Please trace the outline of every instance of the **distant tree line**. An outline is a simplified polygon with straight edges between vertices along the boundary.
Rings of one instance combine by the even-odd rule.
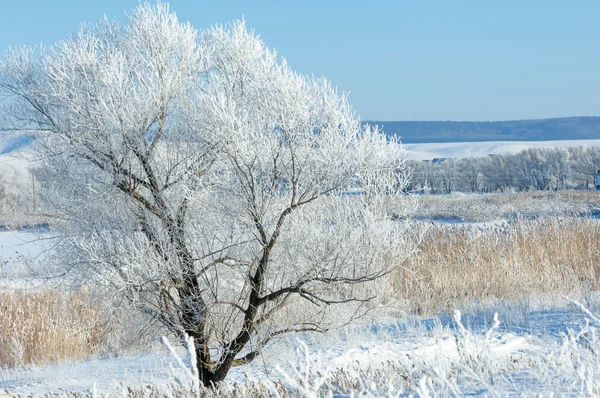
[[[571,189],[595,189],[595,176],[600,167],[600,148],[590,147],[575,147],[571,148],[537,148],[527,149],[515,154],[492,155],[480,158],[452,159],[442,159],[435,162],[429,161],[410,161],[409,164],[412,169],[411,190],[422,193],[445,194],[456,192],[492,192]]]

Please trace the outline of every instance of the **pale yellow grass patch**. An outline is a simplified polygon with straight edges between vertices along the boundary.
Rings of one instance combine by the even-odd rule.
[[[12,366],[28,364],[38,364],[65,360],[89,358],[99,349],[102,336],[102,320],[98,308],[91,303],[86,292],[68,292],[57,290],[48,291],[32,291],[26,292],[0,291],[0,366]]]
[[[393,298],[407,301],[416,313],[431,313],[439,310],[440,306],[449,306],[469,300],[502,299],[519,299],[535,294],[578,294],[584,291],[592,291],[600,289],[600,222],[592,219],[555,218],[527,221],[519,221],[506,227],[473,232],[470,228],[437,226],[429,229],[415,254],[407,259],[388,279]]]

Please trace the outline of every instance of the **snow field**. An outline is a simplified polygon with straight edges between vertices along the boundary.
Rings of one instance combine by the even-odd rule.
[[[474,142],[431,143],[415,144],[405,144],[407,152],[407,158],[413,160],[431,160],[437,158],[466,158],[485,157],[495,154],[514,154],[530,148],[564,148],[584,146],[588,146],[595,147],[600,146],[600,140],[557,140],[553,141],[496,141]]]

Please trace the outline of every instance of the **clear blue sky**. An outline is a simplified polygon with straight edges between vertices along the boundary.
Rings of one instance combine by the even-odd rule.
[[[363,120],[500,120],[592,115],[600,115],[600,1],[510,0],[453,1],[447,0],[398,1],[260,0],[171,0],[171,8],[181,20],[190,21],[197,29],[245,16],[248,26],[260,34],[269,47],[274,48],[299,72],[326,77],[342,90],[349,91],[352,104]],[[81,22],[94,22],[104,15],[124,21],[124,14],[138,4],[138,0],[3,0],[0,9],[0,50],[12,45],[50,44],[77,30]]]

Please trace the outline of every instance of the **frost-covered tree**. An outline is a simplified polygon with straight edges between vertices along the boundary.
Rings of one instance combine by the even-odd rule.
[[[58,258],[79,283],[92,283],[109,289],[117,297],[123,297],[182,338],[187,334],[195,339],[199,376],[204,385],[223,380],[232,366],[251,362],[274,337],[302,331],[321,331],[349,321],[369,310],[369,302],[378,295],[377,279],[403,260],[411,244],[406,225],[396,220],[411,207],[401,193],[407,184],[401,144],[373,128],[361,126],[343,94],[338,94],[327,81],[298,75],[239,20],[226,27],[214,27],[199,33],[188,24],[180,23],[164,4],[138,6],[124,28],[108,21],[83,26],[78,34],[38,53],[28,47],[7,52],[0,66],[0,88],[11,96],[9,109],[14,121],[41,129],[39,141],[46,159],[40,175],[46,189],[44,198],[62,220],[56,226]]]
[[[571,160],[570,164],[571,172],[574,182],[579,183],[587,189],[590,187],[594,187],[596,175],[600,169],[600,149],[595,147],[576,147],[569,149]]]
[[[479,158],[471,158],[458,161],[458,168],[459,182],[461,182],[463,191],[477,192],[480,190],[479,177],[481,172],[481,168],[482,160]]]

